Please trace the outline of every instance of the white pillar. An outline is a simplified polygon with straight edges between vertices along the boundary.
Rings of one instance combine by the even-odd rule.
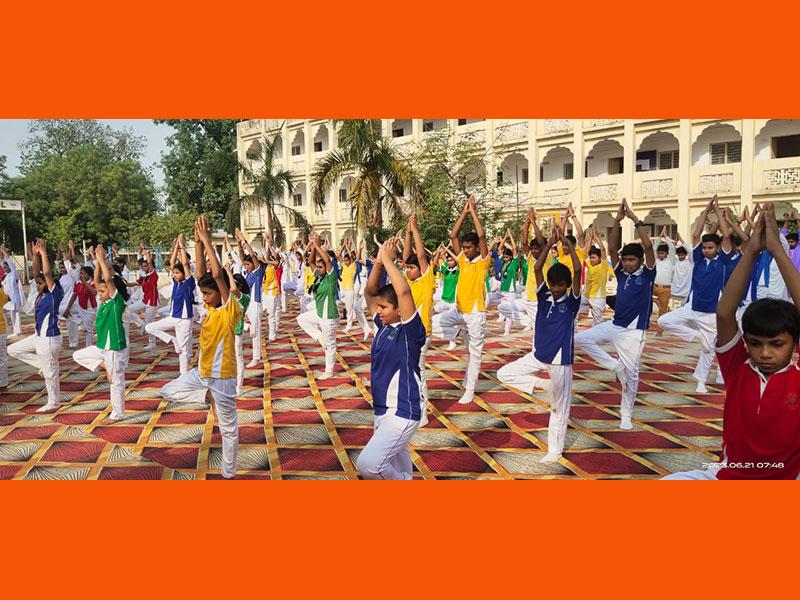
[[[678,229],[684,239],[690,239],[690,210],[689,201],[691,178],[692,146],[691,139],[691,119],[681,119],[679,127],[679,157],[678,180],[678,212],[676,219],[678,225]]]

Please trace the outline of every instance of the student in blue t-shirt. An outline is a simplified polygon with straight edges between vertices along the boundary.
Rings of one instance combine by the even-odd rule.
[[[617,290],[614,318],[594,326],[576,335],[575,340],[576,348],[585,352],[601,366],[614,372],[621,386],[620,429],[632,429],[632,414],[638,388],[640,360],[652,311],[652,294],[656,271],[656,260],[649,229],[636,216],[623,198],[608,239],[608,257],[615,262],[614,269],[617,280]],[[621,239],[621,222],[627,217],[633,221],[641,243],[627,243],[620,251]],[[619,356],[615,359],[600,346],[611,343]]]
[[[572,389],[572,367],[574,356],[574,341],[575,319],[581,304],[580,277],[572,278],[572,272],[580,273],[581,262],[571,241],[565,237],[559,227],[555,225],[543,250],[534,263],[538,309],[535,322],[534,349],[523,357],[502,367],[498,372],[498,378],[501,382],[530,394],[537,388],[542,389],[548,398],[551,408],[548,430],[548,450],[541,462],[556,463],[562,456],[570,409]],[[547,286],[542,273],[551,248],[560,241],[565,254],[571,257],[573,270],[560,262],[552,266],[547,273]],[[549,375],[549,380],[540,376],[545,370]]]
[[[399,238],[393,236],[380,247],[365,290],[368,308],[378,329],[371,346],[371,388],[375,415],[373,436],[360,454],[356,465],[359,472],[365,479],[407,480],[412,478],[412,463],[409,448],[409,441],[419,427],[421,416],[425,413],[427,401],[421,384],[420,353],[426,341],[426,330],[415,305],[409,284],[393,262]],[[380,278],[384,271],[389,275],[390,285],[379,286]]]
[[[59,282],[54,280],[44,240],[39,239],[31,248],[33,259],[33,271],[35,275],[35,284],[38,293],[33,310],[35,318],[35,333],[8,347],[8,354],[32,366],[41,372],[44,377],[47,391],[47,403],[36,412],[50,412],[56,410],[60,404],[59,361],[62,339],[58,324],[59,305],[64,297],[64,293]]]
[[[715,356],[715,347],[717,334],[716,317],[717,304],[727,281],[737,261],[732,263],[731,229],[720,208],[715,195],[702,212],[693,230],[693,265],[691,290],[686,304],[678,309],[664,315],[658,319],[658,324],[665,332],[669,332],[688,342],[699,336],[701,345],[700,355],[693,375],[697,382],[696,391],[702,393],[707,392],[706,381]],[[713,209],[717,216],[717,227],[722,234],[722,238],[715,233],[703,233],[708,215]]]
[[[155,336],[167,344],[172,343],[175,351],[179,356],[180,374],[186,373],[192,356],[192,329],[194,313],[193,309],[196,281],[191,272],[183,234],[180,234],[178,238],[174,241],[170,261],[173,283],[172,288],[169,317],[147,324],[145,328],[148,334]],[[174,330],[174,336],[169,334],[167,330]],[[197,260],[205,260],[201,255]]]
[[[245,316],[247,323],[244,327],[250,331],[252,349],[252,359],[245,368],[255,368],[262,360],[261,320],[263,307],[262,302],[262,294],[265,272],[263,264],[241,231],[237,229],[235,233],[238,245],[240,258],[244,267],[244,275],[251,292],[250,302]]]

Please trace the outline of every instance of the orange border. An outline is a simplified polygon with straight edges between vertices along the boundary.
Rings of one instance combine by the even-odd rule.
[[[793,587],[800,487],[789,483],[666,484],[657,482],[433,482],[368,484],[326,482],[142,483],[1,483],[0,559],[3,597],[238,597],[251,593],[290,598],[324,594],[351,598],[475,596],[498,599],[514,591],[524,598],[550,592],[565,597],[649,597],[669,594],[773,596]],[[601,3],[601,15],[565,2],[443,5],[417,0],[391,5],[362,0],[307,7],[308,15],[295,15],[293,5],[142,0],[136,8],[91,0],[80,3],[12,3],[4,6],[0,54],[4,60],[0,118],[309,117],[798,117],[800,81],[796,76],[798,4],[772,3],[756,11],[677,0],[654,15],[638,0]]]

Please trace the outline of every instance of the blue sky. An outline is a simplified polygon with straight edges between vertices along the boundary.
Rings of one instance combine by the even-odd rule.
[[[165,125],[155,125],[152,120],[116,120],[100,120],[116,129],[128,128],[133,129],[135,134],[144,137],[146,141],[146,149],[142,161],[146,167],[150,167],[157,186],[163,185],[163,173],[159,165],[162,152],[166,152],[166,137],[175,130]],[[22,120],[0,119],[0,155],[7,156],[7,173],[12,176],[17,175],[20,158],[18,144],[27,137],[29,120]]]

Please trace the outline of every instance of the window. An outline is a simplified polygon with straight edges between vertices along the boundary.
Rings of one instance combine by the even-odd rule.
[[[395,129],[392,129],[392,137],[395,138],[402,137],[406,134],[405,133],[403,128],[399,128]]]
[[[676,150],[672,151],[660,152],[658,157],[659,159],[658,168],[662,170],[665,169],[673,169],[678,168],[679,164],[678,155],[679,157],[679,152]]]
[[[563,179],[573,179],[574,169],[574,163],[565,163],[563,166]]]
[[[299,207],[303,206],[303,198],[302,194],[293,194],[293,206],[295,207]]]
[[[716,164],[737,163],[741,162],[741,141],[735,141],[733,142],[727,142],[712,144],[710,146],[711,164]]]
[[[624,172],[624,157],[616,157],[608,160],[608,174],[613,175],[620,174]]]
[[[529,172],[528,168],[523,168],[522,171],[522,183],[524,184],[528,184],[529,182]]]
[[[292,156],[297,156],[301,154],[301,146],[297,145],[296,146],[292,146],[291,151]]]
[[[459,126],[468,124],[467,123],[467,119],[458,119],[458,124]]]
[[[314,152],[322,152],[323,150],[323,142],[321,141],[315,141],[314,144]]]
[[[657,160],[658,154],[656,150],[650,151],[636,151],[636,172],[655,170],[657,167]]]
[[[340,203],[344,203],[348,201],[348,193],[346,189],[339,189],[339,201]]]
[[[539,181],[542,182],[544,181],[544,167],[542,166],[540,166],[539,171]]]
[[[259,159],[259,155],[256,152],[248,150],[247,154],[246,155],[247,159],[252,161],[257,160]]]
[[[503,183],[503,172],[502,170],[498,170],[497,173],[496,178],[497,176],[497,185],[502,185]]]
[[[425,132],[429,132],[434,131],[434,125],[433,121],[423,121],[422,131]]]
[[[800,156],[800,135],[791,135],[787,136],[772,138],[773,158],[783,158]]]

